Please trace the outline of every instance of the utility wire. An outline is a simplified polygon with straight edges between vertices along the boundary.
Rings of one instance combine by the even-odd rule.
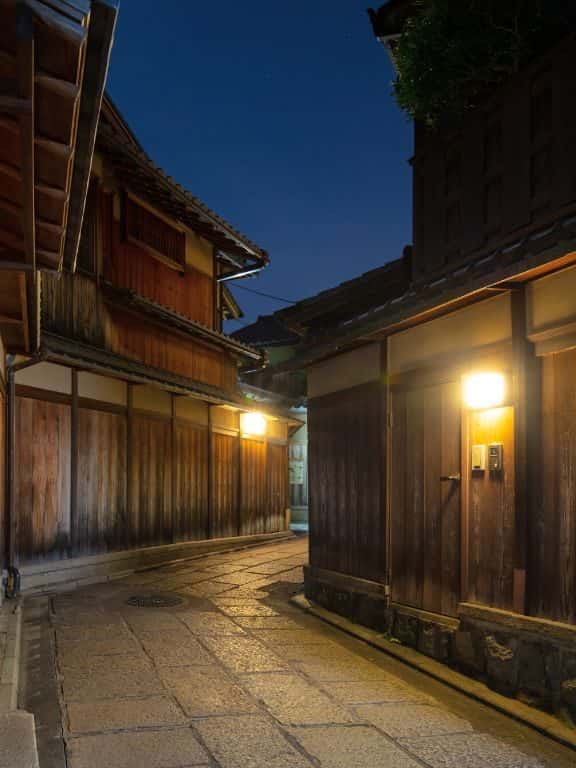
[[[234,288],[240,289],[248,292],[280,302],[288,304],[296,304],[297,302],[293,300],[289,300],[279,297],[263,292],[253,289],[247,287],[242,285],[235,285]]]

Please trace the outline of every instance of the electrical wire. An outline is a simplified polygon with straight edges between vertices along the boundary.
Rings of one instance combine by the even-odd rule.
[[[240,289],[269,299],[288,304],[296,304],[297,302],[293,300],[289,300],[279,297],[263,292],[253,289],[247,287],[242,285],[235,285],[234,288]]]

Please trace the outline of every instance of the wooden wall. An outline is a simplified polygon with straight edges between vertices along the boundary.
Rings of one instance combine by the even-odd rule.
[[[317,567],[384,583],[386,562],[386,522],[383,483],[385,468],[383,405],[384,393],[382,383],[376,381],[339,392],[309,399],[308,409],[310,487],[309,516],[311,534],[310,549],[311,564]]]
[[[414,276],[418,278],[449,265],[475,258],[482,252],[489,252],[527,232],[545,228],[552,222],[568,215],[576,206],[576,182],[573,170],[576,163],[576,125],[571,116],[571,106],[576,96],[576,83],[570,74],[576,65],[575,39],[571,36],[542,60],[492,92],[490,101],[469,114],[456,128],[430,131],[418,124],[415,131],[414,184]]]
[[[460,483],[450,481],[441,481],[441,477],[460,473],[460,389],[458,381],[440,384],[393,392],[390,476],[391,566],[392,599],[397,602],[436,613],[456,615],[460,592]]]
[[[542,426],[540,444],[542,460],[537,469],[540,489],[531,524],[531,555],[532,571],[528,583],[530,614],[576,624],[576,348],[542,358],[543,379],[542,384]]]
[[[53,276],[44,274],[42,284],[42,329],[48,332],[120,355],[136,362],[221,388],[227,391],[235,391],[237,384],[237,370],[235,362],[227,353],[200,343],[165,327],[161,327],[144,317],[131,314],[106,304],[93,279],[80,274]]]
[[[16,459],[17,545],[19,561],[26,563],[201,539],[282,531],[286,529],[286,509],[288,505],[288,470],[287,447],[271,441],[257,442],[182,418],[32,388],[17,385],[16,412]]]

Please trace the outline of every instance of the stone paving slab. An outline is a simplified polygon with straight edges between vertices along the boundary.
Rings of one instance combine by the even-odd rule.
[[[273,609],[272,608],[257,601],[250,601],[246,600],[237,604],[224,604],[220,603],[220,610],[225,613],[231,616],[253,617],[256,616],[279,616],[278,612]]]
[[[186,668],[168,668],[160,670],[160,676],[166,688],[176,699],[186,714],[190,717],[203,717],[219,715],[230,715],[254,712],[258,709],[252,699],[218,667],[188,667]]]
[[[391,743],[379,733],[368,727],[348,727],[333,726],[327,727],[290,729],[290,732],[308,753],[315,758],[323,768],[421,768],[421,763],[408,755],[405,751]]]
[[[300,625],[289,617],[285,616],[276,615],[274,616],[235,616],[236,623],[242,627],[254,630],[282,630],[291,629],[297,631],[301,630]]]
[[[230,717],[209,719],[195,723],[195,728],[222,768],[311,768],[312,763],[292,746],[282,733],[265,718],[248,716],[234,718]]]
[[[149,611],[144,610],[128,612],[124,614],[124,619],[134,632],[138,637],[140,632],[164,630],[182,630],[182,623],[177,615],[167,611],[150,609]]]
[[[402,740],[403,745],[412,753],[432,768],[543,768],[543,763],[537,759],[529,757],[513,747],[484,734],[474,733],[470,734],[428,738],[419,738]]]
[[[205,636],[202,641],[217,658],[230,670],[237,673],[269,672],[286,670],[287,666],[280,658],[269,649],[251,637],[228,637],[220,638]]]
[[[123,730],[149,727],[154,726],[176,726],[186,724],[186,719],[182,712],[168,696],[154,696],[137,700],[133,698],[108,701],[90,702],[74,702],[67,705],[70,733],[76,735],[86,733],[94,733],[113,730]]]
[[[56,631],[56,639],[59,649],[64,656],[78,652],[84,655],[110,655],[136,653],[140,650],[137,640],[124,625],[101,625],[94,627],[59,627]]]
[[[425,694],[416,688],[409,686],[396,678],[392,677],[388,680],[335,683],[323,683],[322,687],[331,697],[345,704],[353,706],[364,704],[387,703],[399,703],[408,702],[429,704],[434,702],[433,698]]]
[[[326,642],[325,636],[312,630],[300,629],[285,629],[281,630],[259,630],[253,634],[261,641],[273,647],[276,646],[285,647],[288,645],[296,645],[300,646],[301,644],[320,645]]]
[[[183,627],[177,630],[140,631],[138,637],[144,648],[157,666],[174,666],[179,667],[193,665],[208,665],[213,663],[212,658],[198,641],[188,630]]]
[[[90,736],[68,739],[67,746],[69,768],[191,768],[192,766],[209,765],[209,757],[197,739],[189,728],[128,732]]]
[[[186,625],[193,634],[200,635],[228,636],[231,635],[246,634],[240,625],[226,616],[219,614],[204,612],[190,612],[188,613],[179,615],[179,620]]]
[[[163,693],[164,689],[152,664],[143,656],[84,657],[82,664],[61,667],[63,682],[63,694],[66,702],[83,701],[88,702],[101,699],[118,698],[129,696],[139,697]]]
[[[262,674],[246,676],[243,680],[243,685],[255,697],[262,702],[277,720],[286,725],[318,725],[334,723],[350,723],[359,722],[359,719],[342,707],[332,701],[327,695],[308,683],[297,674]]]
[[[39,768],[34,726],[34,718],[31,713],[15,710],[0,715],[0,768]]]
[[[406,704],[382,704],[357,706],[355,710],[361,718],[371,723],[393,738],[398,739],[407,738],[415,736],[431,736],[472,732],[472,726],[468,721],[438,707],[424,704]]]
[[[388,673],[375,665],[361,659],[357,656],[357,660],[328,659],[311,663],[306,662],[298,663],[298,667],[310,678],[317,682],[350,682],[388,678]]]

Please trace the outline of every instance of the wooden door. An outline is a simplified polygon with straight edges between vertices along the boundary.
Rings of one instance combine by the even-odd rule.
[[[396,391],[392,393],[392,419],[390,477],[391,592],[393,601],[421,609],[450,616],[456,615],[460,592],[460,518],[461,426],[460,382],[450,382],[436,385]]]

